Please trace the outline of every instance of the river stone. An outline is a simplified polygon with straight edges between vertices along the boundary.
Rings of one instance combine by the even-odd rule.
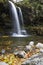
[[[5,53],[5,49],[2,49],[1,53],[4,54]]]
[[[29,45],[26,45],[26,49],[25,47],[26,51],[29,51],[33,48]]]
[[[29,44],[30,46],[34,46],[34,41],[30,41]]]
[[[43,65],[43,53],[38,53],[40,54],[36,54],[32,56],[22,63],[22,65]]]
[[[26,53],[24,52],[26,51],[16,51],[18,52],[14,52],[14,55],[18,56],[20,58],[24,58]]]
[[[8,64],[4,62],[0,62],[0,65],[8,65]]]

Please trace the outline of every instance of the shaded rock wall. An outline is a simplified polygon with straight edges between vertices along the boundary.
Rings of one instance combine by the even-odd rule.
[[[0,33],[3,34],[4,34],[10,31],[11,27],[11,20],[9,12],[9,8],[7,3],[0,2]]]

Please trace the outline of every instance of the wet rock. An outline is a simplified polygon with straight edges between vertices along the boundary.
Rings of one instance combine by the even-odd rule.
[[[30,41],[29,44],[30,46],[34,46],[34,41]]]
[[[26,51],[28,51],[32,50],[32,47],[34,47],[34,41],[30,41],[28,45],[26,45],[26,49],[25,47]]]
[[[32,62],[28,60],[27,61],[22,63],[22,65],[28,65]]]
[[[5,49],[2,49],[1,53],[4,54],[5,53]]]
[[[0,62],[0,65],[8,65],[8,64],[4,62]]]
[[[35,46],[40,49],[41,48],[43,48],[43,44],[41,43],[39,43]]]
[[[40,49],[40,52],[43,53],[43,49]]]
[[[24,65],[43,65],[43,53],[38,53],[40,54],[36,54],[27,59],[26,61],[21,64]]]
[[[24,58],[26,53],[24,52],[26,51],[18,51],[13,53],[20,58]]]
[[[26,45],[26,49],[25,47],[26,51],[29,51],[33,48],[29,45]]]

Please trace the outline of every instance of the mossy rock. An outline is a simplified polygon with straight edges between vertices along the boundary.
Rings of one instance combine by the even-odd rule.
[[[9,0],[0,0],[0,2],[4,3],[8,1]]]
[[[43,27],[39,26],[34,27],[36,26],[33,27],[31,26],[27,28],[29,29],[27,30],[29,30],[31,34],[42,36],[43,36]]]

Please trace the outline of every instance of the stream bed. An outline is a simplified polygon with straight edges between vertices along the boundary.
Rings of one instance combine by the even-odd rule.
[[[36,44],[39,42],[43,43],[43,36],[33,36],[22,38],[24,37],[20,38],[18,38],[14,37],[16,38],[12,37],[5,36],[1,37],[0,38],[0,53],[2,49],[5,49],[7,53],[8,51],[9,53],[14,51],[16,49],[21,49],[19,50],[23,49],[24,51],[24,47],[28,44],[29,44],[30,41],[34,41],[35,45]]]
[[[33,36],[22,38],[17,37],[19,38],[14,37],[16,38],[12,37],[5,36],[1,37],[0,38],[0,64],[3,65],[4,62],[4,65],[39,65],[43,65],[43,47],[41,50],[35,46],[38,44],[38,43],[42,45],[43,45],[42,42],[43,44],[43,37],[41,36]],[[30,42],[34,44],[32,47],[29,48],[31,48],[29,52],[29,50],[26,51],[26,47],[29,49],[28,47]],[[30,45],[32,45],[31,43]],[[37,59],[37,60],[36,61],[36,59]],[[19,63],[19,61],[20,61],[20,62]],[[8,64],[6,64],[6,63],[7,63]]]

